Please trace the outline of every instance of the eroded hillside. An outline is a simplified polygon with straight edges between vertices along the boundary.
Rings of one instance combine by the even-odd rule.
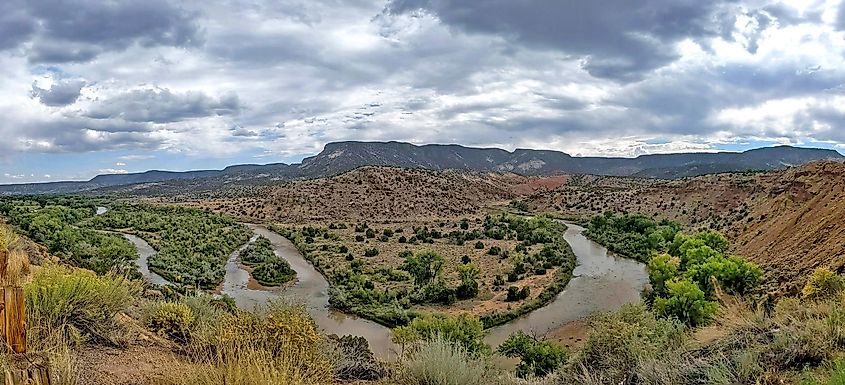
[[[506,202],[518,196],[516,191],[532,192],[556,187],[553,181],[552,187],[546,187],[542,184],[532,184],[528,178],[515,175],[455,172],[439,172],[417,169],[404,169],[388,167],[364,167],[334,177],[290,182],[261,189],[260,194],[239,198],[213,198],[194,203],[220,211],[226,212],[248,220],[270,220],[287,223],[307,221],[340,220],[350,221],[355,220],[382,221],[391,220],[421,220],[458,217],[475,215],[489,205]]]
[[[841,271],[845,270],[845,164],[836,162],[820,162],[781,171],[768,173],[745,173],[712,175],[667,182],[642,179],[586,176],[573,178],[570,182],[551,192],[532,195],[528,200],[535,209],[570,217],[583,217],[607,211],[636,212],[680,222],[692,228],[709,228],[721,231],[735,242],[734,251],[758,263],[766,269],[770,278],[768,285],[793,294],[803,285],[807,275],[816,267],[826,265]]]

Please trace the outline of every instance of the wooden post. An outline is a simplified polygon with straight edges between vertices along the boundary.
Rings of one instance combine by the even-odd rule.
[[[0,289],[0,335],[4,344],[6,355],[7,365],[4,371],[5,377],[4,385],[51,385],[49,363],[46,356],[39,354],[27,353],[25,298],[23,288],[15,284],[10,284],[7,267],[8,261],[8,250],[0,250],[0,281],[4,282]]]

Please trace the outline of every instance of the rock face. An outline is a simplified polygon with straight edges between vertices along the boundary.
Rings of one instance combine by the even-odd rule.
[[[672,179],[721,172],[756,170],[773,170],[820,160],[845,160],[843,156],[832,150],[799,148],[786,146],[757,149],[739,153],[694,153],[646,155],[634,158],[573,157],[563,152],[542,150],[518,149],[512,152],[494,148],[475,148],[456,145],[416,145],[398,142],[349,142],[328,143],[323,152],[313,157],[307,158],[298,166],[300,175],[314,177],[333,175],[366,165],[392,166],[438,170],[453,169],[481,172],[492,171],[504,171],[527,175],[585,174],[615,176],[634,176]]]
[[[301,164],[236,165],[220,170],[206,170],[182,172],[156,171],[117,175],[100,175],[86,182],[58,182],[0,186],[0,194],[25,194],[70,193],[135,184],[153,184],[165,182],[176,185],[208,184],[217,185],[235,182],[284,180],[333,176],[363,166],[388,166],[434,170],[458,170],[480,172],[510,172],[531,176],[544,176],[570,174],[586,174],[612,176],[632,176],[671,179],[715,173],[754,170],[773,170],[820,160],[845,160],[843,156],[832,150],[799,148],[786,146],[759,149],[738,153],[692,153],[651,155],[629,158],[574,157],[559,151],[520,149],[511,152],[496,148],[480,148],[435,144],[419,146],[400,142],[364,142],[348,141],[327,144],[321,153],[304,159]]]

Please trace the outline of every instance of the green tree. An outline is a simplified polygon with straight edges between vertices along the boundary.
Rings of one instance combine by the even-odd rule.
[[[656,298],[653,306],[656,313],[662,317],[675,318],[684,323],[691,326],[696,326],[704,324],[709,321],[715,312],[717,307],[716,302],[708,301],[705,297],[705,293],[700,289],[696,283],[686,279],[680,279],[676,278],[666,282],[667,294],[667,298]]]
[[[414,280],[415,286],[420,287],[424,286],[432,282],[441,272],[443,267],[444,261],[443,257],[435,252],[431,251],[423,251],[407,258],[403,264],[401,269],[410,273]]]
[[[655,295],[662,296],[666,294],[666,282],[678,276],[680,262],[678,258],[674,258],[667,254],[662,254],[652,258],[648,265],[649,277],[651,285],[654,291]]]
[[[457,269],[461,284],[457,288],[457,295],[459,299],[467,299],[476,297],[478,293],[478,279],[480,271],[473,263],[463,265],[459,265]]]
[[[516,373],[518,377],[525,378],[532,375],[537,376],[544,376],[553,372],[563,364],[568,359],[568,352],[565,347],[551,343],[547,341],[541,341],[531,336],[526,335],[522,330],[510,335],[510,336],[498,349],[498,353],[510,358],[519,358],[521,361],[517,368]]]

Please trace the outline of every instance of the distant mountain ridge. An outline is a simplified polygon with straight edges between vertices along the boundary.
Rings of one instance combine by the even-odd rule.
[[[345,141],[328,143],[319,154],[306,158],[299,164],[236,165],[220,170],[203,170],[180,172],[154,170],[140,173],[99,175],[86,182],[59,182],[7,185],[0,185],[0,194],[56,194],[88,191],[108,187],[145,183],[157,183],[198,179],[222,179],[228,182],[251,180],[287,180],[299,178],[315,178],[335,175],[363,166],[389,166],[438,170],[452,169],[479,172],[510,172],[523,175],[590,174],[614,176],[630,176],[671,179],[714,173],[756,170],[773,170],[823,160],[845,161],[845,157],[833,150],[784,146],[762,148],[740,152],[688,153],[643,155],[635,158],[601,157],[574,157],[562,152],[550,150],[517,149],[512,152],[496,148],[477,148],[451,144],[416,145],[402,142],[371,142]]]

